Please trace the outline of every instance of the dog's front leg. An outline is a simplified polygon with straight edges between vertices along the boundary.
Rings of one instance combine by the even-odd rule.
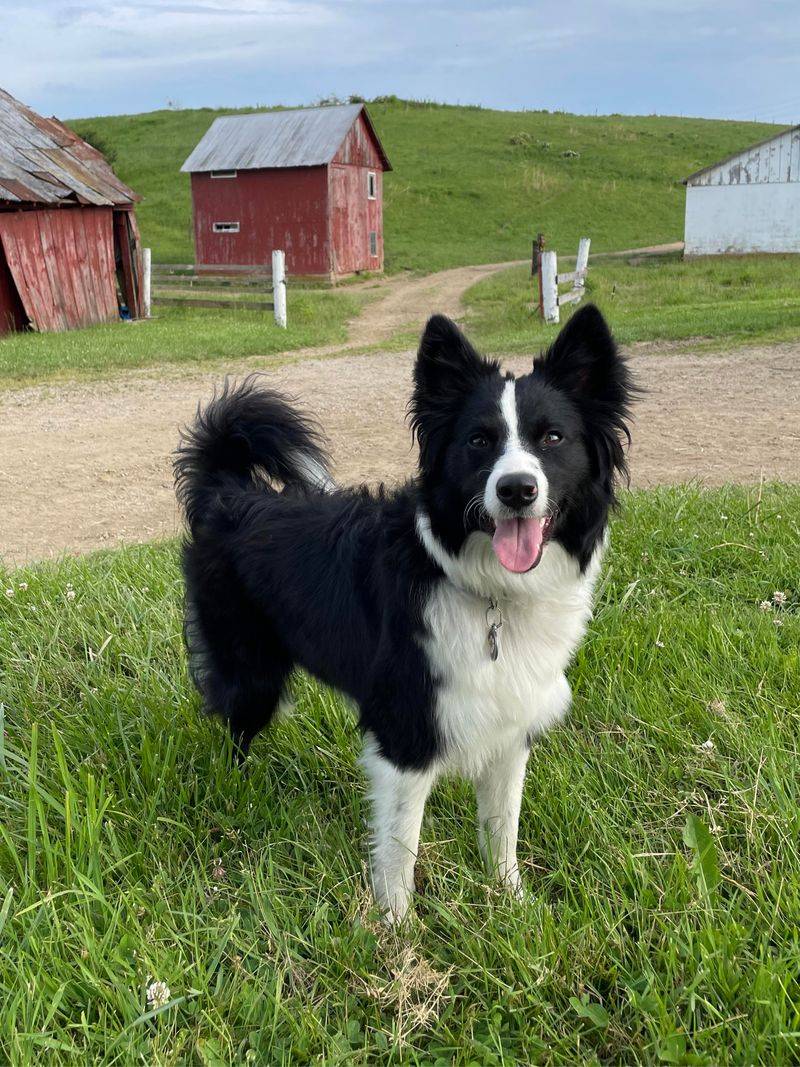
[[[393,924],[401,921],[407,912],[414,887],[414,871],[425,804],[435,779],[434,771],[417,771],[401,769],[380,755],[375,739],[367,734],[361,762],[370,781],[370,797],[372,804],[371,876],[374,896],[388,923]]]
[[[521,896],[521,882],[517,857],[518,827],[524,779],[529,750],[524,737],[520,739],[487,763],[475,779],[475,784],[478,806],[478,832],[481,854],[487,867],[517,896]]]

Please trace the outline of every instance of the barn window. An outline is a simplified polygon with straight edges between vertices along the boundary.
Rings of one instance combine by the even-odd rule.
[[[376,172],[368,172],[368,199],[376,199],[377,194],[376,191],[377,186],[376,183]]]
[[[378,252],[377,231],[370,231],[369,237],[369,241],[370,255],[377,258]]]
[[[235,178],[237,175],[237,170],[233,169],[234,170],[221,170],[211,171],[209,176],[213,179]]]
[[[240,224],[237,220],[230,222],[213,222],[213,233],[240,233]]]

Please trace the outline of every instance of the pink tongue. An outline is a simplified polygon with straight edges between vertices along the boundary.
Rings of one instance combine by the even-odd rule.
[[[499,561],[504,568],[515,573],[524,573],[537,565],[541,555],[543,535],[542,520],[535,518],[501,520],[497,523],[492,542],[493,549]]]

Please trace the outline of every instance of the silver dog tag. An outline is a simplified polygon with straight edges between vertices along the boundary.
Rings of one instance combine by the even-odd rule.
[[[503,623],[502,613],[497,603],[494,599],[490,599],[486,614],[486,621],[489,628],[487,637],[489,646],[490,657],[492,661],[497,661],[499,653],[499,643],[500,629]]]
[[[488,638],[490,653],[490,657],[492,661],[496,661],[499,654],[499,628],[497,624],[492,624],[489,629]]]

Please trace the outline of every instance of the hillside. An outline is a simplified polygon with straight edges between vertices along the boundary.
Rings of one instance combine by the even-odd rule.
[[[532,235],[542,229],[553,247],[572,249],[581,233],[591,234],[595,251],[677,240],[682,236],[684,195],[681,179],[696,169],[778,129],[762,124],[668,117],[588,116],[542,112],[510,112],[383,99],[369,103],[370,112],[395,170],[386,176],[385,228],[388,269],[435,270],[452,266],[524,258],[529,254]],[[215,117],[233,110],[200,109],[78,120],[70,123],[79,134],[102,139],[101,147],[112,150],[116,172],[146,198],[138,211],[145,243],[151,245],[156,262],[192,262],[189,181],[178,169]]]

